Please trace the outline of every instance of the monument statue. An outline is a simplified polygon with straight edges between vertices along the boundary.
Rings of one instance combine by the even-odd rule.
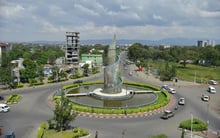
[[[122,80],[120,75],[119,64],[119,57],[116,53],[116,36],[114,33],[114,37],[112,43],[109,47],[108,52],[107,66],[105,66],[104,71],[104,88],[103,93],[113,94],[120,93],[121,91],[122,84]]]

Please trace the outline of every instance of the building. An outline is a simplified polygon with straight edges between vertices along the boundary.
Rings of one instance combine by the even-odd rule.
[[[72,66],[72,68],[77,69],[79,66],[79,59],[80,61],[79,54],[80,44],[79,37],[80,39],[79,34],[81,33],[77,32],[66,32],[66,45],[64,49],[65,49],[65,63],[68,65]]]
[[[103,58],[101,54],[81,54],[81,62],[87,63],[85,62],[90,61],[91,61],[98,66],[98,65],[102,65],[103,63]]]
[[[2,59],[5,53],[6,54],[10,49],[11,51],[12,46],[7,43],[0,42],[0,67],[2,64]]]
[[[198,40],[197,42],[197,46],[200,47],[213,46],[215,46],[215,41],[213,40]]]

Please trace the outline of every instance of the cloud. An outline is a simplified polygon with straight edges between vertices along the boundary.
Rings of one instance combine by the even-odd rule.
[[[25,10],[22,5],[17,4],[13,4],[9,3],[6,5],[0,6],[0,17],[7,18],[15,18],[19,16],[21,15],[19,14],[22,14]]]
[[[158,15],[153,14],[153,19],[158,20],[162,20],[162,17]]]
[[[81,37],[83,39],[111,38],[114,31],[121,35],[120,38],[139,39],[156,39],[168,37],[204,37],[217,38],[220,36],[220,32],[218,31],[220,22],[220,0],[214,0],[158,0],[154,1],[148,0],[128,0],[130,1],[120,0],[71,0],[60,1],[46,0],[28,1],[26,0],[0,0],[0,39],[10,40],[11,39],[18,39],[13,33],[16,29],[16,35],[20,32],[19,39],[23,40],[30,39],[44,39],[48,38],[53,39],[58,39],[62,40],[66,31],[80,31]],[[25,37],[25,35],[29,35],[29,37]]]

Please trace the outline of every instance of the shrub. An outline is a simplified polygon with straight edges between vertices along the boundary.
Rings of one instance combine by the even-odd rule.
[[[158,134],[160,135],[151,136],[150,138],[169,138],[164,134]]]
[[[195,131],[200,131],[207,130],[207,124],[203,121],[196,118],[193,118],[192,126],[192,130]],[[191,119],[188,120],[184,121],[182,121],[179,126],[179,127],[184,129],[191,130]]]
[[[47,126],[46,122],[42,122],[39,129],[37,133],[37,138],[42,138],[45,130],[47,127]]]

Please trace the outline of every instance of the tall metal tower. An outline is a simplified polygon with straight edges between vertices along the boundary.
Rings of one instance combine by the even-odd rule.
[[[66,46],[65,50],[66,50],[65,54],[65,58],[66,64],[70,65],[74,68],[78,68],[79,64],[80,57],[79,56],[80,43],[79,38],[80,38],[79,35],[81,33],[77,32],[66,32]]]

